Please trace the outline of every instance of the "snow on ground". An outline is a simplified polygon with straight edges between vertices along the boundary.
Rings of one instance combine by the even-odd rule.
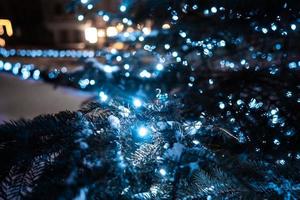
[[[70,89],[62,88],[55,88],[51,85],[47,84],[46,83],[20,80],[19,78],[4,74],[0,74],[0,124],[6,121],[12,120],[16,120],[21,118],[30,119],[41,114],[45,114],[56,113],[60,111],[69,110],[73,111],[78,109],[83,102],[90,98],[93,94],[81,92]]]

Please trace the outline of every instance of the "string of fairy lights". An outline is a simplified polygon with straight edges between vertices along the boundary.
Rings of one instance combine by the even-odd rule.
[[[180,127],[183,132],[181,136],[178,130],[171,136],[178,141],[172,146],[167,143],[159,143],[157,149],[164,149],[174,157],[182,153],[182,149],[195,148],[195,153],[201,143],[200,138],[205,121],[207,126],[206,130],[213,130],[220,124],[219,130],[235,140],[240,145],[251,143],[250,151],[254,149],[253,156],[258,157],[270,148],[276,153],[266,159],[282,168],[293,160],[300,160],[300,152],[298,148],[292,153],[287,147],[297,144],[298,119],[299,115],[296,111],[300,105],[300,59],[297,45],[300,23],[300,14],[284,3],[282,12],[290,17],[277,16],[266,22],[254,19],[259,13],[255,10],[244,13],[240,13],[225,6],[216,5],[205,7],[195,3],[170,4],[167,8],[169,19],[152,27],[135,23],[134,19],[127,16],[135,1],[128,0],[122,1],[119,7],[120,13],[114,14],[97,9],[92,0],[78,0],[76,5],[85,8],[75,16],[79,22],[96,16],[101,17],[108,27],[117,24],[122,24],[122,31],[110,30],[111,42],[118,41],[133,45],[131,48],[118,50],[113,48],[104,48],[100,50],[13,49],[0,48],[0,72],[13,74],[24,79],[42,80],[53,84],[67,86],[86,91],[96,91],[98,100],[104,108],[112,106],[121,117],[109,116],[108,121],[111,127],[119,131],[121,126],[125,124],[123,132],[132,131],[136,146],[147,144],[149,138],[156,136],[167,137],[156,129],[179,126],[173,116],[164,116],[165,104],[176,102],[176,106],[182,108],[181,112],[188,112],[189,119],[180,121]],[[82,60],[83,69],[75,70],[70,67],[61,67],[55,66],[50,69],[43,69],[36,65],[8,61],[9,58],[49,58],[53,59],[68,58]],[[157,157],[154,167],[162,182],[167,179],[174,180],[175,171],[182,168],[172,166]],[[194,15],[219,22],[209,27],[205,24],[194,31],[192,25],[186,26],[189,16]],[[229,26],[227,22],[231,20],[244,20],[243,29],[237,28],[238,32],[231,29],[237,24]],[[123,170],[126,166],[121,150],[117,157],[118,167]],[[198,161],[189,165],[193,170],[201,167]],[[243,155],[239,159],[248,160],[247,155]],[[225,26],[219,26],[223,21]],[[190,147],[185,147],[184,141]],[[180,99],[179,103],[173,99]],[[138,165],[136,160],[133,165]]]
[[[283,67],[281,63],[282,56],[286,54],[282,40],[295,35],[299,32],[299,19],[295,17],[287,23],[285,19],[279,16],[274,19],[274,21],[263,24],[250,20],[256,13],[243,14],[234,12],[228,8],[221,6],[213,6],[208,8],[204,8],[196,4],[183,4],[179,9],[170,7],[170,21],[158,26],[152,28],[141,26],[139,31],[125,31],[111,35],[114,40],[125,42],[142,44],[140,47],[133,50],[117,50],[113,49],[95,50],[65,50],[43,49],[10,49],[0,48],[0,55],[3,59],[0,62],[0,72],[10,73],[20,76],[24,79],[29,79],[40,80],[43,73],[39,68],[32,64],[13,63],[4,60],[4,58],[15,57],[30,58],[86,58],[84,59],[105,57],[105,63],[101,64],[99,68],[108,76],[111,74],[122,74],[122,81],[134,80],[137,77],[141,79],[155,79],[159,77],[159,74],[168,73],[170,69],[176,72],[176,67],[180,65],[186,69],[188,80],[184,84],[191,88],[196,87],[197,76],[195,75],[201,68],[205,59],[209,59],[213,63],[212,67],[222,71],[230,70],[235,71],[248,69],[258,71],[264,68],[269,68],[269,74],[276,75],[281,68],[285,67],[292,71],[296,71],[300,69],[300,59],[297,52],[291,52],[284,58],[288,61]],[[198,34],[202,39],[195,37],[191,30],[182,28],[182,20],[191,12],[199,12],[199,15],[208,18],[216,18],[220,20],[235,19],[245,19],[249,18],[249,28],[254,32],[250,33],[263,37],[258,39],[264,40],[268,36],[275,41],[265,44],[266,49],[261,48],[260,44],[252,45],[246,38],[241,35],[231,35],[225,30],[220,30],[218,37]],[[121,23],[124,27],[131,28],[137,28],[133,20],[125,15],[132,5],[129,3],[122,3],[119,8],[122,15],[110,14],[104,11],[94,10],[94,5],[87,0],[77,1],[87,9],[103,19],[108,25],[111,23]],[[264,103],[253,97],[248,100],[238,99],[234,105],[241,106],[246,105],[251,109],[261,109]],[[80,89],[85,89],[91,86],[97,85],[102,80],[98,80],[83,76],[76,80]],[[278,108],[273,108],[264,114],[271,120],[271,126],[278,124],[285,126],[280,118]],[[172,43],[172,39],[165,41],[153,42],[155,39],[164,34],[166,35],[170,34],[175,35],[179,38],[180,43],[176,45]],[[67,68],[59,68],[46,71],[48,78],[54,79],[60,74],[67,74]],[[231,99],[226,98],[219,101],[216,106],[221,110],[226,110],[232,103]],[[235,55],[229,55],[222,56],[222,53],[232,46],[236,47],[237,49],[245,47],[242,51],[235,51]],[[135,62],[145,55],[151,54],[153,61],[149,64]],[[111,97],[104,89],[98,92],[101,101],[105,102]],[[144,103],[140,98],[132,98],[132,104],[137,108],[141,107]],[[80,13],[76,16],[78,21],[82,21],[89,17],[96,16]],[[208,86],[213,86],[215,83],[214,78],[208,77]],[[294,96],[293,92],[288,90],[284,95],[290,97]],[[141,135],[146,135],[147,131],[145,127],[140,129]],[[286,12],[291,12],[291,15],[295,14],[284,4]],[[293,135],[294,129],[288,129],[288,135]],[[295,97],[296,101],[300,104],[300,97]],[[278,145],[277,138],[274,144]],[[202,91],[203,89],[196,88]],[[230,14],[228,18],[228,11]],[[183,72],[181,76],[185,75]]]

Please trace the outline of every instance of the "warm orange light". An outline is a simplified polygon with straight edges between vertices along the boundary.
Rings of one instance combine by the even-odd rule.
[[[85,31],[85,38],[89,43],[93,44],[97,43],[98,39],[97,35],[98,37],[98,34],[97,29],[94,27],[88,27],[90,28],[86,28]]]
[[[98,37],[101,37],[102,38],[106,36],[106,32],[105,29],[99,29],[98,32]]]
[[[124,48],[124,43],[120,42],[117,42],[115,43],[111,46],[115,49],[120,50]]]
[[[13,34],[13,31],[11,21],[6,19],[0,19],[0,36],[5,34],[5,32],[6,29],[6,33],[10,38]],[[1,38],[0,39],[0,46],[3,46],[1,47],[5,46],[5,40]],[[4,31],[4,26],[5,28],[5,29]]]
[[[3,47],[5,46],[5,40],[0,38],[0,46]]]
[[[116,27],[112,26],[111,26],[107,28],[106,33],[108,37],[114,37],[118,35],[118,31]]]
[[[132,27],[128,27],[127,30],[127,32],[131,33],[135,31],[134,30]]]
[[[166,23],[162,25],[162,28],[165,29],[170,29],[171,28],[169,24]]]
[[[118,23],[116,27],[118,31],[119,32],[123,31],[124,27],[125,26],[121,23]]]
[[[11,24],[10,20],[4,19],[0,19],[0,34],[4,34],[3,26],[4,28],[5,26],[6,30],[7,35],[11,37],[13,34],[12,24]]]

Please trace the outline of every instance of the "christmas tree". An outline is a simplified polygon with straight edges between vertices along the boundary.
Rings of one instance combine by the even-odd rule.
[[[300,154],[299,143],[300,73],[299,48],[297,44],[299,37],[300,8],[298,2],[288,1],[207,1],[179,0],[141,1],[125,0],[120,2],[119,11],[114,14],[97,8],[98,1],[74,0],[67,5],[68,10],[75,13],[78,20],[89,19],[94,21],[103,20],[107,25],[106,34],[110,36],[103,48],[90,50],[47,50],[1,49],[1,57],[71,57],[79,59],[83,67],[75,71],[67,71],[62,68],[42,69],[38,66],[0,61],[0,72],[11,73],[24,79],[40,80],[53,84],[96,93],[96,97],[85,104],[78,112],[62,112],[55,115],[44,115],[31,120],[22,120],[0,125],[0,153],[1,157],[0,176],[0,197],[4,199],[298,199],[300,195],[300,179],[299,166]],[[89,42],[96,43],[99,39],[91,37]]]

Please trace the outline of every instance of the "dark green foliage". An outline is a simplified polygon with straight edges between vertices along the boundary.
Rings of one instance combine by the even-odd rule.
[[[0,126],[1,142],[1,178],[0,197],[4,199],[68,199],[77,197],[91,199],[204,199],[209,198],[226,199],[254,199],[282,197],[289,195],[295,199],[299,194],[298,182],[300,179],[298,171],[299,161],[289,162],[282,166],[263,158],[254,160],[250,159],[256,154],[250,152],[246,153],[247,145],[237,151],[233,150],[240,144],[233,138],[224,136],[218,131],[210,131],[206,128],[197,130],[195,135],[189,133],[192,126],[183,120],[177,122],[161,125],[152,131],[152,138],[148,141],[136,141],[133,128],[140,120],[138,116],[142,113],[131,113],[130,116],[121,118],[121,111],[118,105],[103,106],[96,103],[87,105],[79,112],[63,112],[53,116],[49,115],[35,118],[31,121],[19,121]],[[152,115],[144,115],[144,123],[149,123],[149,127],[156,123],[158,119],[163,119],[164,114],[147,108],[144,113],[152,112]],[[115,129],[108,120],[111,116],[119,117],[122,125],[119,130]],[[170,114],[177,112],[169,102],[170,107],[164,105],[164,110]],[[166,175],[162,176],[158,171],[162,168],[166,170]],[[198,139],[200,144],[195,145],[192,141]],[[206,140],[207,136],[212,140]],[[230,147],[225,143],[231,143]]]

